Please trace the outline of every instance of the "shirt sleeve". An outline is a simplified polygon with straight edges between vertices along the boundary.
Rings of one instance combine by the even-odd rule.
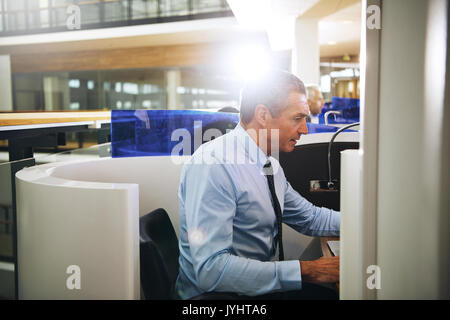
[[[233,221],[236,211],[236,195],[234,186],[224,164],[197,165],[192,163],[186,172],[185,180],[186,186],[185,204],[186,221],[191,257],[196,279],[200,288],[205,291],[232,292],[252,296],[277,291],[297,290],[301,288],[300,264],[298,260],[288,261],[260,261],[231,254],[233,242]]]
[[[311,236],[339,236],[340,232],[340,213],[331,209],[320,207],[316,207],[304,198],[296,191],[292,187],[286,180],[286,189],[284,201],[283,222],[290,226],[300,233]]]

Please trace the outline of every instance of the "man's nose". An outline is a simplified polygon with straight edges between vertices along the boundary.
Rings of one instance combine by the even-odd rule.
[[[306,119],[303,119],[300,124],[298,130],[299,135],[303,135],[308,134],[308,129],[306,121]]]

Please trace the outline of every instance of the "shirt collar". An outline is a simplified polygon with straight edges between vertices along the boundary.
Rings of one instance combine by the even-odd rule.
[[[256,164],[262,170],[264,166],[270,158],[266,155],[256,143],[250,136],[244,128],[238,123],[233,131],[239,142],[244,149],[246,154],[252,163]]]

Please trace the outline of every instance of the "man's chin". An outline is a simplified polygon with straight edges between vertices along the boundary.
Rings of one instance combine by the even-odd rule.
[[[283,152],[292,152],[294,150],[295,146],[295,144],[290,144],[286,146],[285,146],[280,150]]]

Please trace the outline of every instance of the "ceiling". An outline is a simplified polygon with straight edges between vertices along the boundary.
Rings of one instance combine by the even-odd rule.
[[[346,54],[351,55],[359,55],[360,48],[361,26],[361,3],[360,1],[331,15],[326,17],[319,21],[319,38],[321,57],[341,56]]]

